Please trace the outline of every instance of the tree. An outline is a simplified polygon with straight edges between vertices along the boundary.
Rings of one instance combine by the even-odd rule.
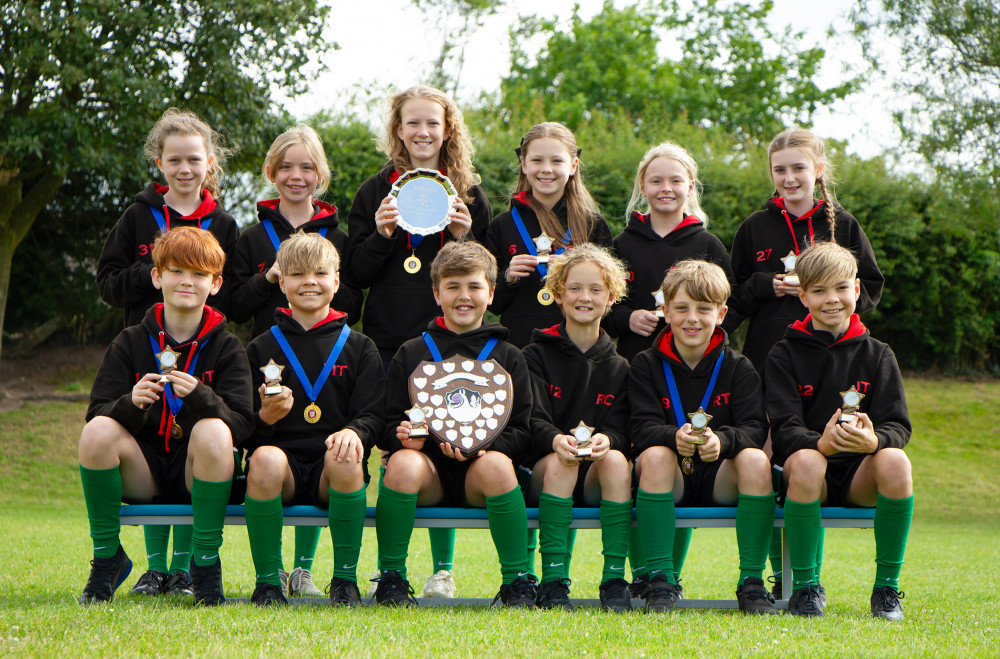
[[[504,4],[504,0],[412,0],[414,5],[431,15],[424,19],[433,23],[436,32],[441,34],[441,47],[437,58],[434,62],[427,82],[454,97],[458,91],[464,60],[465,48],[476,30],[482,26],[484,19],[500,10]]]
[[[271,89],[280,88],[289,96],[303,91],[307,78],[304,67],[312,54],[324,52],[331,44],[315,41],[312,35],[321,34],[328,12],[317,0],[262,1],[194,0],[181,4],[159,0],[123,3],[119,0],[69,0],[40,2],[17,0],[2,5],[3,24],[0,30],[0,198],[0,338],[4,324],[12,255],[40,212],[52,202],[70,171],[89,171],[107,175],[143,167],[138,157],[145,133],[165,108],[174,105],[193,110],[249,152],[259,154],[286,123],[273,106]]]
[[[812,81],[826,53],[818,46],[797,50],[804,35],[789,29],[775,36],[765,21],[773,3],[721,3],[716,0],[696,0],[688,11],[682,10],[676,0],[617,8],[607,0],[600,12],[587,22],[575,10],[568,31],[563,32],[555,22],[529,17],[511,32],[511,72],[502,82],[499,106],[510,116],[540,99],[546,116],[573,126],[594,113],[608,114],[623,107],[635,122],[652,113],[687,117],[694,124],[722,127],[740,139],[764,142],[789,123],[807,124],[818,107],[844,96],[856,87],[853,79],[824,91]],[[546,37],[546,45],[532,58],[524,45],[539,36]]]
[[[1000,195],[1000,4],[995,0],[864,0],[851,14],[855,32],[863,47],[864,54],[876,71],[891,78],[895,90],[916,101],[910,106],[896,110],[894,119],[904,135],[932,164],[971,167],[992,179],[995,194]]]

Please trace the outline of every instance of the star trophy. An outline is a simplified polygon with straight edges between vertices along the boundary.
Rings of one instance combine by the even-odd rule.
[[[281,380],[281,375],[284,365],[277,364],[272,358],[267,364],[259,369],[264,375],[265,379],[265,383],[264,396],[270,396],[280,393],[282,389]]]
[[[846,391],[840,392],[843,402],[839,423],[853,423],[857,418],[857,412],[859,408],[861,400],[866,396],[856,390],[856,386],[852,385],[850,389]]]
[[[689,434],[692,438],[689,443],[699,445],[704,445],[707,441],[705,437],[708,425],[713,416],[706,413],[701,406],[695,412],[688,414],[692,428]],[[681,467],[683,473],[689,475],[693,474],[694,468],[694,461],[692,456],[687,456],[682,458]]]
[[[423,408],[415,406],[405,411],[411,423],[410,437],[424,437],[428,436],[428,431],[426,421],[426,414]]]
[[[576,456],[582,458],[592,457],[592,451],[591,445],[593,432],[596,428],[588,426],[581,420],[579,424],[570,431],[577,442]]]
[[[160,368],[161,376],[158,382],[162,384],[168,381],[166,376],[171,372],[177,368],[180,353],[176,352],[168,345],[162,352],[156,353],[155,357],[158,361]]]
[[[540,264],[548,264],[551,258],[552,238],[543,233],[533,240],[536,246],[537,258],[537,262]]]
[[[788,252],[790,253],[781,259],[786,271],[784,279],[784,282],[798,286],[799,280],[795,272],[795,268],[797,259],[797,255],[792,251]]]
[[[651,293],[654,298],[655,303],[655,307],[654,314],[659,318],[664,318],[664,314],[663,307],[665,303],[664,297],[662,289],[657,289]]]

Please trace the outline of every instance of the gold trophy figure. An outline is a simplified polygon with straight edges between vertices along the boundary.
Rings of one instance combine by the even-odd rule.
[[[588,426],[581,420],[579,424],[570,431],[577,443],[577,447],[576,451],[577,457],[584,458],[592,456],[592,450],[591,446],[592,440],[592,435],[595,428]]]
[[[689,443],[699,445],[704,445],[707,441],[705,437],[709,422],[712,420],[713,416],[706,413],[703,408],[699,407],[695,412],[688,414],[691,425],[691,431],[689,434],[692,438]]]
[[[265,380],[264,396],[268,396],[280,393],[282,389],[281,380],[281,375],[284,365],[279,365],[271,358],[268,363],[259,369],[264,374]]]
[[[405,411],[411,423],[410,437],[424,437],[428,436],[428,431],[426,423],[426,414],[423,408],[415,406]]]
[[[155,358],[159,361],[161,376],[158,382],[162,384],[167,382],[167,375],[177,368],[181,353],[176,352],[168,345],[162,352],[156,353]]]
[[[791,250],[789,254],[782,258],[781,260],[784,265],[786,273],[783,281],[790,284],[799,285],[799,280],[795,272],[795,268],[797,260],[797,255]]]
[[[543,233],[533,240],[536,246],[537,256],[537,262],[540,264],[548,264],[551,258],[552,238]]]
[[[852,385],[849,390],[840,392],[843,402],[839,421],[842,423],[853,423],[857,418],[857,412],[859,408],[861,400],[866,396],[856,390],[856,386]]]
[[[665,302],[662,289],[657,289],[651,293],[654,298],[655,304],[654,314],[659,318],[664,318],[664,313],[663,309]]]

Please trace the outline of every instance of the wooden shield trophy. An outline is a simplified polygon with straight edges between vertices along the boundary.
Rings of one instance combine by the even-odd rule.
[[[410,376],[408,387],[411,403],[423,410],[430,433],[441,442],[447,443],[467,457],[475,456],[478,451],[486,449],[504,428],[510,417],[513,391],[510,375],[493,359],[481,361],[457,355],[440,362],[422,361]]]

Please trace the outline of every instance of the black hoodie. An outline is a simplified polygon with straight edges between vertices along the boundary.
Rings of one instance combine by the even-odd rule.
[[[629,409],[627,382],[628,378],[628,362],[618,354],[607,334],[602,331],[597,342],[584,353],[566,334],[564,323],[544,330],[534,330],[532,342],[522,350],[531,375],[534,404],[531,417],[533,455],[524,463],[528,467],[552,451],[552,441],[557,434],[567,434],[582,421],[610,439],[611,447],[629,457],[631,453],[627,432]]]
[[[677,262],[686,259],[700,259],[719,264],[735,292],[735,280],[728,253],[719,239],[705,229],[704,224],[695,216],[688,216],[673,231],[662,237],[650,226],[648,214],[634,212],[626,228],[614,240],[614,252],[625,264],[628,274],[626,297],[612,309],[604,324],[611,335],[618,337],[618,353],[630,361],[638,353],[653,346],[654,337],[666,327],[662,318],[650,336],[646,337],[633,333],[629,326],[631,313],[639,309],[655,311],[653,292],[659,290],[666,272]],[[741,318],[735,307],[735,300],[730,298],[728,313],[723,326],[727,330],[738,325]]]
[[[542,286],[542,278],[537,270],[513,284],[506,283],[505,274],[513,255],[530,254],[512,218],[512,213],[508,211],[497,216],[489,226],[485,245],[498,261],[498,278],[494,301],[490,308],[493,313],[500,315],[500,322],[510,330],[510,343],[522,348],[530,342],[533,330],[550,327],[562,321],[562,314],[556,304],[544,305],[538,301],[537,296]],[[511,205],[517,209],[527,232],[532,239],[541,235],[541,227],[534,211],[527,203],[525,191],[512,199]],[[610,228],[604,218],[598,216],[587,241],[611,249],[612,245],[612,236]],[[565,232],[567,225],[567,206],[564,197],[551,209]],[[550,237],[561,240],[564,235]]]
[[[389,193],[399,174],[391,164],[364,182],[355,195],[348,217],[349,236],[348,247],[349,272],[354,285],[368,291],[363,313],[363,325],[366,333],[381,350],[396,350],[403,342],[420,334],[426,324],[434,318],[439,309],[434,298],[430,274],[431,263],[443,245],[455,239],[447,228],[438,234],[426,236],[413,251],[411,235],[399,227],[391,238],[386,238],[376,230],[375,216],[381,202]],[[491,218],[490,204],[481,186],[472,187],[473,202],[468,205],[472,220],[471,237],[482,242]],[[411,274],[404,270],[404,261],[414,252],[422,265],[418,272]]]
[[[783,212],[785,203],[781,197],[767,200],[765,210],[754,213],[743,221],[733,241],[732,264],[738,287],[737,294],[741,311],[751,317],[743,351],[763,376],[767,355],[773,345],[782,338],[788,325],[804,318],[808,312],[797,296],[776,296],[772,283],[774,274],[786,272],[782,260],[790,252],[799,252],[815,241],[830,241],[830,234],[825,202],[817,202],[812,211],[800,217],[788,216],[795,235],[790,231]],[[884,281],[871,246],[857,220],[849,213],[838,206],[836,210],[836,242],[852,251],[858,259],[858,276],[861,282],[861,296],[857,304],[857,312],[865,313],[875,308],[881,296]]]
[[[129,326],[117,336],[106,352],[94,382],[86,418],[88,422],[97,416],[110,417],[119,423],[139,442],[151,443],[164,453],[169,452],[171,445],[185,444],[195,423],[204,418],[218,418],[228,425],[235,446],[241,445],[250,434],[254,426],[251,376],[245,352],[238,338],[224,330],[226,318],[212,307],[204,307],[202,326],[193,339],[179,344],[163,330],[163,303],[148,309],[140,325]],[[180,354],[179,365],[187,364],[193,350],[198,357],[192,373],[200,382],[187,396],[180,399],[183,404],[175,420],[185,432],[182,438],[170,438],[171,415],[164,396],[145,410],[134,405],[131,398],[134,385],[145,374],[158,372],[157,362],[151,341],[151,336],[158,345],[170,346]]]
[[[485,346],[488,340],[495,337],[500,339],[488,357],[495,360],[511,377],[513,396],[510,416],[507,425],[487,449],[502,452],[516,465],[520,465],[529,449],[532,396],[530,377],[521,351],[506,341],[507,329],[496,323],[485,324],[480,328],[457,334],[446,328],[443,317],[438,317],[427,325],[426,330],[434,340],[443,360],[458,354],[474,359]],[[422,336],[418,336],[403,344],[392,359],[386,376],[385,423],[378,447],[392,453],[404,448],[396,435],[396,427],[406,418],[405,411],[412,406],[408,390],[408,378],[422,361],[434,361]],[[424,443],[423,452],[445,460],[437,442],[431,435]]]
[[[151,250],[153,241],[160,233],[160,229],[151,211],[151,207],[161,211],[169,228],[185,226],[199,227],[204,221],[209,220],[208,229],[217,239],[228,259],[237,242],[239,231],[235,219],[221,208],[208,190],[203,191],[202,205],[190,216],[182,216],[177,211],[166,206],[163,196],[169,188],[151,182],[135,199],[118,221],[106,239],[97,267],[97,280],[99,295],[109,306],[124,308],[124,326],[128,327],[139,324],[149,308],[163,299],[160,291],[153,286],[151,275],[153,267]],[[217,309],[223,314],[228,313],[228,283],[224,277],[222,287],[216,295],[209,297],[207,304]]]
[[[716,329],[706,352],[695,368],[691,369],[676,353],[670,326],[657,336],[654,347],[640,353],[631,363],[629,386],[631,409],[631,437],[635,456],[650,446],[665,446],[676,452],[676,434],[678,427],[663,369],[664,361],[672,369],[683,407],[682,417],[687,424],[689,414],[697,410],[703,398],[719,355],[724,351],[723,363],[705,411],[714,417],[708,425],[720,439],[720,459],[732,459],[744,448],[762,448],[766,438],[767,420],[764,410],[764,400],[759,377],[748,360],[728,347],[728,337],[720,327]],[[694,459],[696,463],[701,459],[696,452]]]
[[[297,452],[307,459],[318,459],[326,452],[325,441],[328,435],[346,428],[354,430],[360,437],[365,449],[365,462],[382,429],[384,384],[384,374],[378,352],[371,340],[359,332],[351,332],[315,403],[322,409],[318,423],[308,423],[303,416],[305,408],[310,402],[294,369],[272,333],[268,331],[251,341],[247,348],[255,392],[264,383],[262,368],[271,359],[285,367],[282,372],[282,384],[292,390],[294,403],[287,415],[273,425],[267,425],[256,416],[256,430],[245,446],[250,451],[260,446],[271,445]],[[338,339],[346,320],[344,313],[331,310],[326,319],[307,330],[292,317],[289,309],[279,309],[274,315],[274,325],[278,327],[299,360],[307,378],[314,383]],[[261,406],[260,396],[254,396],[254,411],[259,414]]]
[[[902,379],[894,354],[887,345],[871,337],[858,315],[853,314],[848,331],[838,339],[828,332],[815,330],[809,316],[787,328],[784,339],[774,345],[767,362],[767,410],[771,425],[774,464],[782,465],[789,455],[800,449],[815,449],[831,415],[844,404],[840,393],[854,385],[864,396],[858,410],[870,416],[878,441],[878,450],[888,447],[902,448],[908,443],[911,431]],[[831,461],[858,457],[856,453],[838,453],[827,457]]]
[[[267,281],[266,274],[276,260],[276,252],[263,221],[269,220],[279,241],[283,242],[293,233],[299,230],[318,233],[326,229],[325,237],[334,244],[340,257],[340,286],[330,305],[347,314],[350,324],[356,322],[360,314],[361,293],[347,278],[346,252],[347,236],[339,226],[336,207],[320,201],[313,201],[314,217],[299,228],[294,228],[278,210],[278,199],[257,202],[259,223],[248,227],[241,235],[227,264],[226,278],[230,283],[230,319],[240,324],[252,318],[251,338],[257,337],[273,324],[275,310],[288,305],[277,281],[273,285]]]

